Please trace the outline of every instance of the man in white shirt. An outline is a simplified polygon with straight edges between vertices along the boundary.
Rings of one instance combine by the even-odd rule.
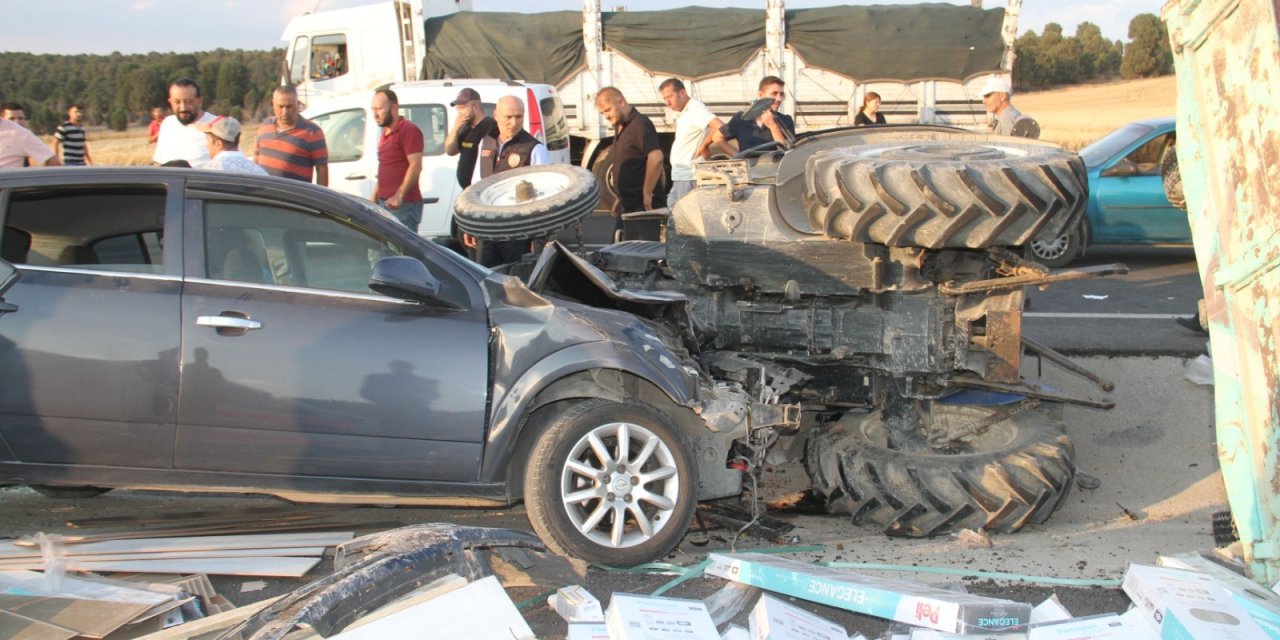
[[[706,158],[712,141],[712,134],[724,126],[722,121],[700,101],[690,98],[682,81],[676,78],[668,78],[659,87],[661,98],[668,108],[677,113],[675,138],[671,149],[672,185],[667,197],[667,207],[674,207],[677,201],[692,190],[695,183],[693,164],[696,160]]]
[[[269,175],[263,168],[242,154],[238,148],[241,135],[241,125],[237,120],[228,116],[217,116],[208,124],[196,123],[196,127],[205,134],[209,153],[211,160],[202,167],[203,169],[260,175]]]
[[[169,101],[172,113],[162,121],[152,161],[160,165],[176,160],[184,160],[194,168],[202,168],[210,159],[206,136],[194,125],[210,123],[216,116],[203,110],[199,86],[189,78],[180,78],[169,85]]]
[[[49,147],[31,132],[19,123],[8,119],[0,119],[0,169],[21,168],[28,163],[32,166],[56,166],[62,163]]]

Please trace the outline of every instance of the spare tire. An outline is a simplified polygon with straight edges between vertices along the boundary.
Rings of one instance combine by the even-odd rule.
[[[572,165],[554,164],[516,168],[487,177],[464,190],[455,203],[455,220],[462,231],[484,240],[524,240],[552,234],[579,222],[592,213],[600,197],[599,184],[590,171]],[[526,194],[530,199],[520,200]]]
[[[982,430],[963,436],[947,447],[900,450],[890,447],[881,411],[861,415],[850,414],[828,429],[809,437],[805,459],[814,494],[834,513],[850,513],[855,524],[877,524],[887,536],[929,537],[965,528],[1011,534],[1027,524],[1042,524],[1066,499],[1075,475],[1073,450],[1060,419],[1061,405],[1045,403],[1018,407]],[[933,403],[933,420],[954,423],[949,430],[963,432],[966,428],[1009,408]]]
[[[808,159],[802,203],[812,227],[831,237],[898,247],[982,249],[999,246],[1022,246],[1039,234],[1052,238],[1076,226],[1085,210],[1088,190],[1084,163],[1077,154],[1052,145],[1014,138],[973,134],[953,134],[936,140],[887,139],[817,152]]]

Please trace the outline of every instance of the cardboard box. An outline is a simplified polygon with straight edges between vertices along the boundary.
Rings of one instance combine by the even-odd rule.
[[[1230,593],[1232,597],[1273,640],[1280,640],[1280,597],[1272,591],[1248,578],[1197,553],[1158,557],[1157,564],[1163,567],[1201,572],[1212,577]]]
[[[795,606],[764,593],[758,600],[749,617],[750,636],[751,640],[848,640],[848,635],[842,626]]]
[[[750,640],[750,635],[748,630],[738,625],[730,624],[721,636],[721,640]]]
[[[605,614],[605,621],[611,640],[719,640],[720,636],[703,602],[692,600],[614,593]]]
[[[1104,614],[1096,616],[1050,621],[1032,626],[1028,635],[1028,640],[1136,640],[1134,633],[1120,618],[1118,614]],[[1146,633],[1147,629],[1140,629],[1138,633]]]
[[[1131,564],[1126,571],[1121,587],[1136,606],[1145,612],[1147,621],[1163,640],[1191,640],[1195,639],[1234,640],[1269,640],[1268,636],[1214,579],[1206,574],[1144,565]]]
[[[566,636],[566,640],[609,640],[610,637],[606,625],[602,622],[577,622],[568,624],[568,631]]]
[[[569,623],[581,622],[590,622],[603,623],[604,619],[603,611],[599,601],[588,591],[584,587],[577,585],[571,585],[560,589],[548,598],[548,604]]]
[[[1032,607],[1028,604],[951,591],[912,581],[882,578],[760,554],[726,554],[712,553],[706,573],[811,601],[909,624],[957,634],[978,634],[992,632],[1026,632]]]

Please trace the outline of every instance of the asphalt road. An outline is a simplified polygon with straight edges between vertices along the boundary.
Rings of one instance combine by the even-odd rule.
[[[1204,353],[1207,336],[1187,329],[1174,322],[1174,317],[1188,317],[1194,314],[1202,293],[1193,250],[1187,247],[1112,246],[1091,248],[1085,257],[1068,266],[1066,270],[1087,266],[1120,263],[1129,266],[1129,274],[1055,284],[1043,291],[1032,289],[1028,294],[1029,304],[1024,315],[1024,334],[1067,354],[1126,355],[1166,355],[1189,357]]]

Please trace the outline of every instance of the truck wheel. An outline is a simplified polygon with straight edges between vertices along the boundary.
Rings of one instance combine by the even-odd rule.
[[[601,187],[601,193],[599,202],[597,206],[597,211],[610,212],[617,197],[614,191],[612,153],[611,145],[600,152],[591,166],[591,170]]]
[[[523,240],[552,234],[579,222],[593,211],[599,199],[599,185],[589,171],[572,165],[554,164],[516,168],[487,177],[464,190],[455,203],[455,220],[462,231],[484,240]]]
[[[1059,268],[1067,265],[1080,255],[1084,240],[1084,231],[1081,226],[1076,229],[1065,231],[1050,239],[1036,238],[1026,245],[1025,256],[1047,267],[1054,268]]]
[[[1084,164],[1078,155],[1054,146],[1020,139],[956,133],[950,137],[922,141],[882,139],[872,143],[833,148],[816,153],[808,159],[803,205],[813,227],[834,238],[899,247],[983,249],[998,246],[1022,246],[1041,233],[1054,236],[1077,225],[1085,209],[1088,191]]]
[[[696,474],[678,428],[655,408],[636,403],[591,399],[570,407],[550,423],[530,452],[525,473],[525,500],[529,519],[535,531],[551,551],[593,562],[628,567],[664,556],[683,538],[696,506]]]
[[[825,500],[830,512],[851,514],[856,524],[875,524],[890,536],[929,537],[964,528],[1004,533],[1013,533],[1029,523],[1043,523],[1067,497],[1074,477],[1073,449],[1058,418],[1060,406],[1050,404],[1024,410],[950,444],[950,448],[928,447],[910,451],[890,448],[880,409],[868,414],[846,416],[831,429],[809,438],[805,460],[816,496]],[[1008,407],[934,404],[934,425],[950,425],[960,431]]]
[[[79,499],[96,497],[112,490],[106,487],[88,486],[70,486],[35,484],[29,484],[30,488],[47,497],[58,499]]]
[[[1165,149],[1161,159],[1161,173],[1165,194],[1171,205],[1176,208],[1187,209],[1175,146],[1171,145]]]

